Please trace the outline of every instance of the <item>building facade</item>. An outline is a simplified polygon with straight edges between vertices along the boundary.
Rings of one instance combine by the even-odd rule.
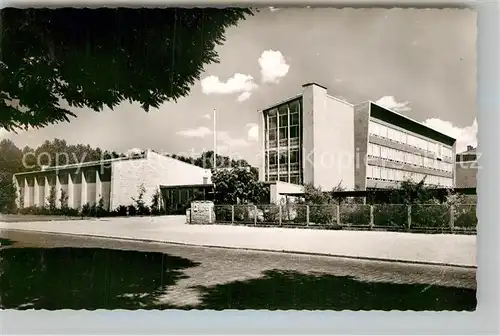
[[[146,203],[150,202],[154,194],[159,190],[160,186],[211,184],[211,171],[148,150],[138,156],[61,166],[47,167],[39,171],[28,172],[15,174],[13,179],[18,191],[17,205],[21,208],[46,206],[51,189],[55,191],[57,208],[61,206],[61,194],[65,194],[67,198],[67,207],[79,209],[86,204],[93,205],[102,200],[106,209],[112,210],[121,205],[127,206],[133,203],[133,198],[137,198],[141,187],[144,187],[144,199]]]
[[[314,83],[304,84],[301,94],[274,105],[261,111],[261,143],[262,159],[260,173],[260,178],[265,181],[280,181],[295,184],[309,183],[327,190],[340,186],[347,190],[363,190],[371,188],[384,188],[396,186],[404,180],[420,181],[425,178],[427,184],[444,187],[453,187],[455,172],[455,139],[429,128],[422,124],[370,101],[355,105],[329,95],[326,88]]]
[[[478,160],[478,156],[476,149],[472,146],[468,145],[466,151],[465,151],[456,155],[456,188],[476,188],[477,186]]]

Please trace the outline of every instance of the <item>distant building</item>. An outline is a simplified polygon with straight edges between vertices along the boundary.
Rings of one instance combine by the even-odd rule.
[[[138,197],[139,189],[142,184],[145,188],[144,201],[149,205],[153,195],[159,189],[168,189],[174,187],[183,195],[189,196],[189,192],[184,192],[182,186],[190,190],[196,185],[211,185],[211,173],[209,169],[204,169],[148,150],[141,152],[136,151],[128,157],[61,166],[45,167],[39,171],[27,172],[15,174],[13,179],[18,191],[17,203],[19,207],[46,206],[50,190],[55,187],[57,207],[61,206],[60,201],[62,191],[66,194],[69,207],[77,209],[86,204],[96,204],[102,198],[106,209],[112,210],[121,205],[127,206],[133,203],[133,199]],[[164,200],[164,204],[172,204],[173,200]],[[186,202],[183,196],[180,200],[174,200]]]
[[[303,84],[302,93],[271,106],[261,111],[261,123],[260,132],[262,159],[260,173],[260,179],[264,181],[279,181],[297,184],[310,183],[325,190],[330,190],[340,185],[349,190],[360,190],[396,186],[402,181],[409,179],[420,182],[424,177],[427,184],[445,187],[454,187],[455,151],[455,139],[391,110],[370,101],[355,105],[329,95],[326,88],[314,83]]]
[[[469,145],[465,151],[456,155],[456,188],[476,188],[477,186],[478,159],[478,156],[475,147]]]

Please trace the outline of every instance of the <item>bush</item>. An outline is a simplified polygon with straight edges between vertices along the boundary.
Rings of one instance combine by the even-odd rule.
[[[122,205],[119,205],[113,212],[113,214],[117,216],[127,216],[128,210],[126,206]]]
[[[459,209],[455,211],[454,226],[460,228],[476,228],[477,226],[477,219],[476,208],[474,205],[473,207],[461,208],[459,206]]]
[[[449,227],[450,223],[450,211],[449,206],[441,204],[413,204],[411,208],[411,228],[430,228],[434,229],[441,228],[445,228]]]
[[[214,209],[216,222],[217,221],[224,222],[231,222],[232,220],[232,206],[228,205],[215,205]]]
[[[348,205],[340,205],[340,211],[341,215],[340,222],[343,224],[366,225],[370,225],[370,208],[368,205],[360,204],[350,204]]]
[[[161,214],[161,194],[159,190],[157,189],[155,193],[154,193],[152,197],[150,209],[151,209],[151,214],[155,216],[157,216]]]
[[[319,224],[333,224],[336,220],[337,214],[336,205],[332,204],[323,204],[319,205],[309,205],[309,219],[310,223]]]
[[[262,212],[263,220],[266,223],[278,223],[279,221],[279,206],[274,205],[270,205],[262,208]]]
[[[81,210],[80,213],[82,217],[87,217],[91,216],[91,207],[89,203],[87,203],[83,205]]]
[[[98,217],[104,217],[109,216],[109,211],[105,208],[104,199],[101,197],[96,205],[95,214]]]
[[[373,210],[374,222],[374,226],[395,228],[399,230],[407,228],[408,221],[407,210],[407,205],[379,204],[381,205],[375,205]]]
[[[247,205],[235,205],[234,208],[234,220],[237,221],[244,221],[246,222],[251,220],[250,215],[251,206]]]
[[[128,206],[127,207],[127,212],[128,216],[136,216],[137,214],[137,210],[135,206],[134,205],[130,205]]]

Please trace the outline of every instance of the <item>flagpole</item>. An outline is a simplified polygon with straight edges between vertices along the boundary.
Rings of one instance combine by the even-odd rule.
[[[216,110],[214,107],[213,112],[213,166],[215,172],[216,168],[217,158],[216,160],[217,154],[217,137],[216,118]]]

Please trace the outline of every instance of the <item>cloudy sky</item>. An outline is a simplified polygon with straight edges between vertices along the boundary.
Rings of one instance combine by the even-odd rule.
[[[469,144],[476,145],[476,13],[468,9],[305,9],[266,9],[226,31],[226,44],[219,46],[220,64],[207,65],[200,81],[195,84],[189,96],[145,114],[138,105],[124,103],[114,109],[98,113],[83,109],[74,109],[79,117],[70,123],[57,124],[40,130],[1,135],[11,138],[19,146],[37,146],[47,139],[61,138],[70,143],[83,143],[123,152],[131,148],[151,148],[163,152],[194,155],[213,148],[211,110],[218,109],[218,148],[220,152],[245,159],[254,164],[258,164],[257,110],[299,93],[304,82],[316,82],[328,88],[329,93],[355,104],[367,100],[375,101],[457,138],[459,151]]]

